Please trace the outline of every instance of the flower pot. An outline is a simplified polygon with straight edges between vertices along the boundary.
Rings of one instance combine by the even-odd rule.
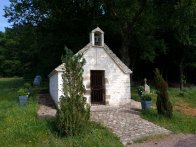
[[[26,104],[27,102],[28,96],[19,96],[19,102],[21,106],[22,104],[22,106]]]
[[[152,101],[150,100],[151,101],[143,100],[141,102],[142,109],[150,109],[151,105],[152,105]]]

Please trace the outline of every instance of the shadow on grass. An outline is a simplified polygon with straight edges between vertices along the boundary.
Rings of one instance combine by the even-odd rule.
[[[46,123],[47,125],[47,127],[51,133],[52,134],[56,137],[63,137],[59,135],[61,134],[59,134],[57,129],[56,122],[55,118],[51,118],[44,121],[48,122]]]

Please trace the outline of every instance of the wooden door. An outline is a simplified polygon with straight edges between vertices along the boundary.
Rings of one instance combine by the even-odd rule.
[[[91,70],[91,82],[90,80],[91,86],[91,104],[105,104],[105,80],[104,71],[102,70]]]

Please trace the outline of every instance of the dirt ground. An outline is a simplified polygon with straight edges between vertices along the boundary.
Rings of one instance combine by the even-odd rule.
[[[138,143],[125,146],[128,147],[196,147],[196,134],[176,134],[174,135],[170,135],[162,139],[158,140],[146,141],[148,142],[142,143]]]
[[[186,115],[191,116],[196,116],[196,108],[191,107],[189,104],[181,100],[182,101],[178,101],[175,106],[175,109],[179,111],[180,111]]]
[[[54,118],[56,114],[56,110],[57,111],[54,103],[49,95],[50,94],[45,93],[47,94],[42,93],[44,94],[39,94],[38,102],[39,106],[37,113],[37,116],[40,118]]]

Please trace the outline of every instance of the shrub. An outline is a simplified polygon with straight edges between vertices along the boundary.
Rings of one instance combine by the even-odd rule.
[[[151,101],[152,99],[151,95],[149,94],[144,94],[141,98],[141,100],[146,101]]]
[[[83,72],[83,66],[85,62],[85,61],[80,54],[74,55],[72,51],[67,48],[65,48],[66,56],[62,57],[62,61],[64,65],[64,69],[65,69],[62,76],[63,80],[63,96],[61,96],[60,102],[60,106],[57,112],[57,116],[56,120],[57,128],[60,134],[60,135],[73,136],[79,134],[85,130],[88,124],[88,122],[90,115],[90,109],[89,105],[86,104],[84,99],[83,97],[85,90],[83,83],[83,76],[82,78]]]
[[[21,88],[17,91],[19,96],[23,96],[28,95],[28,93],[26,89],[22,88]]]
[[[160,114],[168,117],[172,117],[172,113],[173,109],[172,105],[169,99],[169,96],[167,90],[168,86],[166,81],[163,78],[160,73],[158,69],[156,69],[155,72],[155,86],[157,90],[157,99],[156,103],[158,114]]]
[[[26,82],[25,84],[24,82],[24,87],[28,89],[32,88],[31,87],[31,84]]]
[[[142,86],[138,86],[137,91],[137,92],[141,99],[142,94],[143,96],[144,91],[144,87]]]

